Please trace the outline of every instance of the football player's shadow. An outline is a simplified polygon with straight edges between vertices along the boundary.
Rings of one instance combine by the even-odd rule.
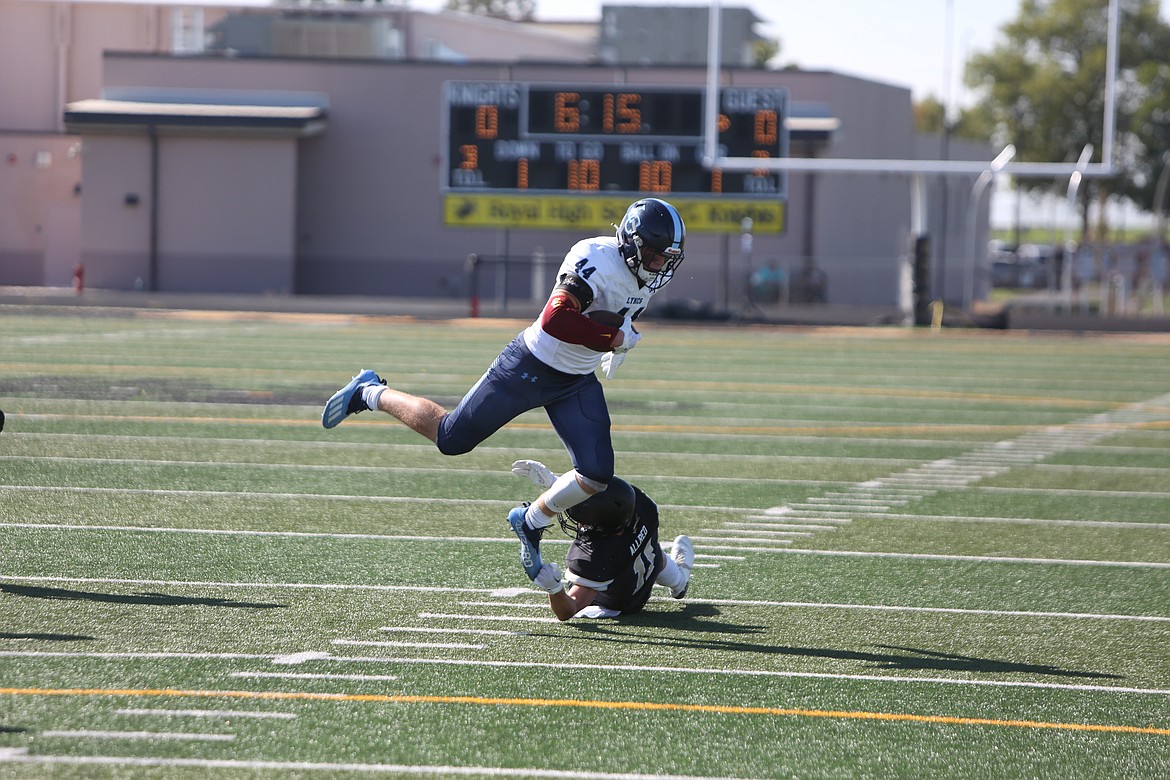
[[[62,634],[50,633],[24,633],[0,632],[0,640],[8,639],[21,640],[48,641],[95,641],[96,637],[85,635]]]
[[[634,645],[673,646],[677,648],[767,655],[808,657],[861,662],[873,668],[910,671],[926,670],[988,674],[1012,673],[1090,679],[1125,679],[1121,675],[1065,669],[1056,666],[959,655],[915,648],[881,645],[875,647],[883,652],[764,644],[732,639],[719,639],[714,636],[704,637],[659,635],[651,639],[625,631],[633,627],[737,635],[767,633],[766,627],[731,624],[706,618],[720,614],[718,608],[712,605],[688,604],[681,611],[659,612],[649,610],[611,620],[574,621],[569,624],[593,640]]]
[[[766,627],[731,623],[713,619],[721,614],[718,606],[707,604],[684,603],[681,610],[664,612],[651,608],[632,614],[613,619],[575,620],[567,624],[580,630],[621,635],[620,631],[610,631],[626,627],[657,628],[708,634],[723,634],[732,635],[761,634],[766,631]]]
[[[19,585],[8,583],[0,583],[0,591],[19,596],[55,600],[76,600],[133,605],[178,606],[206,606],[263,609],[288,608],[285,604],[244,602],[212,597],[189,597],[160,593],[147,593],[119,594]]]

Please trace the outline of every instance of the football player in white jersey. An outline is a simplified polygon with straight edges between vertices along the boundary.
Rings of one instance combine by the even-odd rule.
[[[560,267],[555,287],[539,317],[509,344],[451,413],[431,400],[392,389],[372,370],[363,370],[328,400],[321,417],[324,428],[333,428],[349,415],[368,410],[384,411],[435,443],[442,453],[452,455],[469,452],[511,420],[529,410],[542,406],[567,450],[573,466],[531,504],[520,505],[509,513],[508,522],[521,541],[521,562],[531,580],[542,570],[539,542],[544,530],[560,513],[605,489],[614,472],[614,456],[610,433],[610,419],[602,388],[595,373],[600,365],[609,379],[641,337],[634,324],[656,292],[670,281],[684,258],[685,226],[676,208],[657,197],[634,201],[616,227],[616,235],[581,240],[570,249]]]

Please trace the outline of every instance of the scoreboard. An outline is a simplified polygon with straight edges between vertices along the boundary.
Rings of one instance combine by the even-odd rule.
[[[637,196],[646,195],[779,200],[785,197],[785,174],[763,170],[731,172],[702,166],[706,90],[695,88],[576,85],[570,86],[512,82],[449,81],[444,84],[445,139],[442,189],[447,194],[497,193]],[[720,156],[772,158],[788,156],[788,137],[785,124],[788,108],[788,89],[724,86],[719,93],[717,144]]]

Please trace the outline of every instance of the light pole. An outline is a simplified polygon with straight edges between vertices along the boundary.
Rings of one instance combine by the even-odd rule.
[[[975,280],[977,265],[977,221],[978,209],[984,190],[994,180],[994,176],[1014,157],[1016,151],[1014,145],[1009,144],[992,160],[987,169],[980,173],[972,189],[968,205],[967,226],[969,245],[969,265],[964,294],[964,307],[969,310],[973,304]]]

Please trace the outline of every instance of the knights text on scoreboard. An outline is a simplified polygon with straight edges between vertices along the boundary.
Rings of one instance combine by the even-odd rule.
[[[778,200],[785,197],[785,174],[764,169],[735,172],[703,167],[705,91],[700,88],[608,86],[557,86],[519,82],[478,82],[450,81],[444,87],[446,137],[443,186],[446,193],[538,193],[620,195],[686,195]],[[789,98],[786,88],[728,87],[720,88],[717,123],[719,156],[773,158],[788,156],[788,138],[785,125]]]

